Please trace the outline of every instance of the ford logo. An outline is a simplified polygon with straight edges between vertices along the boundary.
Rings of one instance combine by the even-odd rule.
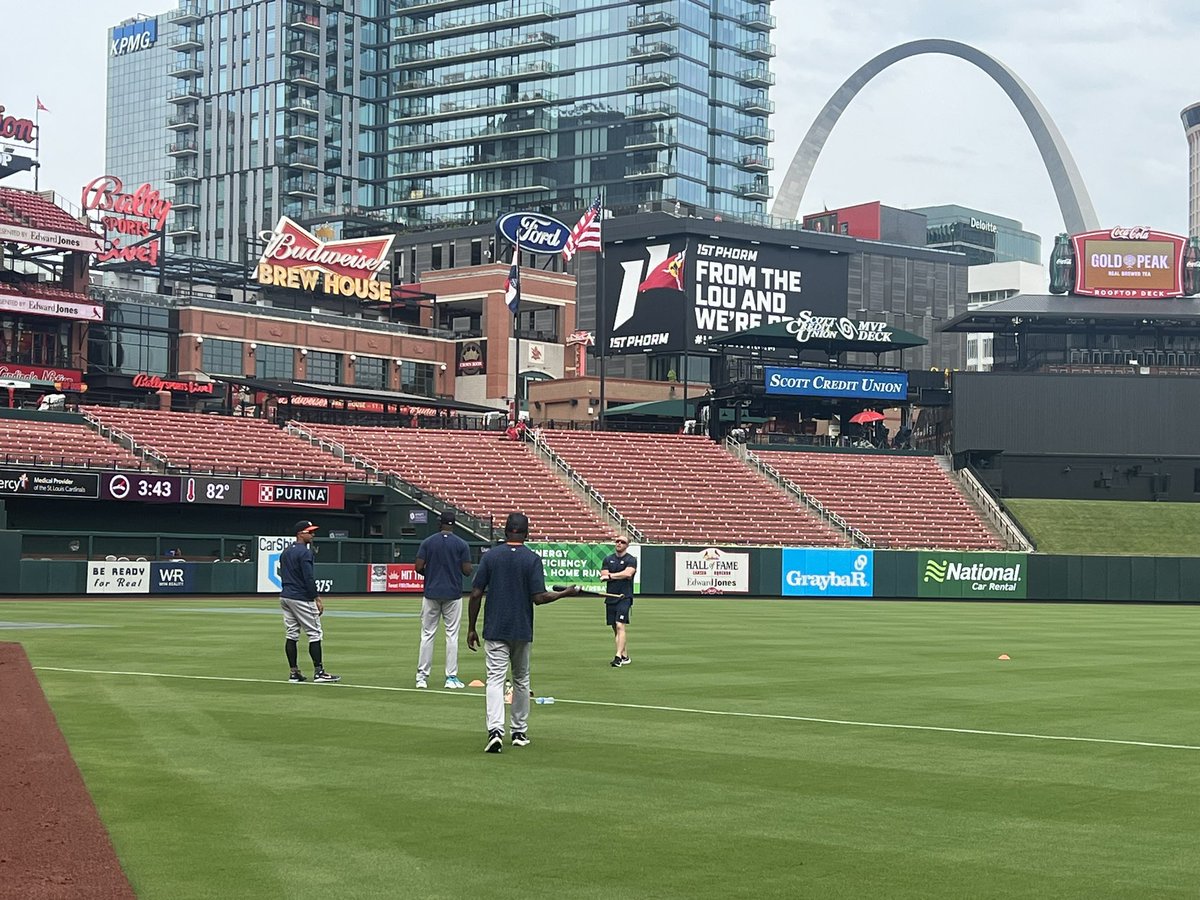
[[[502,235],[511,242],[520,246],[520,250],[535,254],[559,254],[565,247],[571,231],[566,225],[554,218],[540,213],[518,212],[504,215],[498,220],[498,228]]]

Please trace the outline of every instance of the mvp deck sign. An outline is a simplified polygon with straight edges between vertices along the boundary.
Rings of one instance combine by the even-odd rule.
[[[1024,553],[921,552],[917,554],[918,569],[917,597],[976,599],[1026,599],[1028,558]]]

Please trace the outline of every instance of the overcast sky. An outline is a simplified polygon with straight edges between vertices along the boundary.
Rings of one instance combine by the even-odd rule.
[[[1077,163],[1103,226],[1146,224],[1176,233],[1187,233],[1187,147],[1178,113],[1200,97],[1195,58],[1200,29],[1197,0],[1002,0],[857,0],[778,0],[771,5],[776,18],[777,72],[773,185],[777,187],[814,116],[845,79],[870,58],[899,43],[920,38],[950,38],[972,44],[1006,64],[1035,92],[1058,126]],[[1017,219],[1042,236],[1044,256],[1063,224],[1051,186],[1031,136],[1003,91],[974,66],[957,58],[932,55],[901,61],[875,78],[849,106],[824,148],[801,206],[804,212],[874,200],[898,207],[956,203]],[[168,0],[3,0],[7,42],[0,60],[0,101],[10,114],[32,115],[37,95],[51,112],[42,114],[42,188],[52,187],[76,204],[80,187],[104,169],[105,29],[137,12],[160,13],[176,4]],[[32,181],[18,175],[5,183],[28,188]]]

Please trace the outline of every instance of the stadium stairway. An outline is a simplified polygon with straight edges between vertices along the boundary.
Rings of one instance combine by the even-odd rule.
[[[980,513],[964,495],[959,486],[934,457],[894,453],[875,453],[796,451],[761,449],[746,452],[749,459],[763,462],[798,489],[813,498],[867,536],[875,547],[893,549],[1008,550],[1006,542],[992,531]]]
[[[843,533],[823,522],[797,501],[787,490],[759,475],[705,436],[542,430],[539,438],[603,499],[612,505],[651,542],[707,546],[726,545],[851,546],[853,542]]]
[[[477,431],[304,424],[303,430],[396,477],[501,530],[507,513],[518,510],[530,516],[530,539],[550,541],[608,542],[618,529],[585,501],[584,496],[556,474],[524,443],[512,441],[496,431]]]

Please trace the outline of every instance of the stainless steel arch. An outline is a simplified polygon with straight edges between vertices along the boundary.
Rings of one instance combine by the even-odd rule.
[[[923,39],[899,45],[880,54],[861,67],[845,82],[825,105],[808,131],[789,167],[772,210],[773,216],[797,219],[800,204],[818,157],[832,129],[850,102],[871,79],[896,62],[917,55],[935,53],[958,57],[977,66],[1002,88],[1019,111],[1038,147],[1055,191],[1066,228],[1071,234],[1098,229],[1100,225],[1081,175],[1060,132],[1038,98],[1014,72],[993,57],[967,44],[945,39]]]

